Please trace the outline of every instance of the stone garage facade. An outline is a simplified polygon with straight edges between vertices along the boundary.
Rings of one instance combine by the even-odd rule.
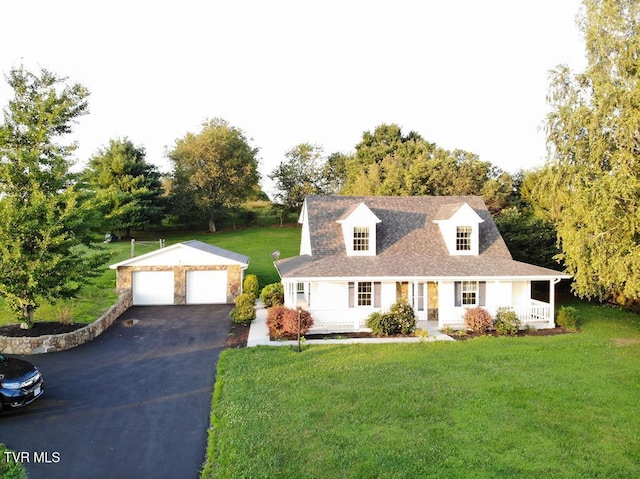
[[[176,244],[111,265],[110,269],[115,269],[117,274],[116,287],[119,292],[131,292],[133,305],[173,305],[196,304],[216,304],[233,303],[236,296],[242,293],[242,285],[244,273],[249,264],[249,257],[199,241],[194,240]]]

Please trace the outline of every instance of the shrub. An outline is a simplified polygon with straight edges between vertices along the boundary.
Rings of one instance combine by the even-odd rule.
[[[511,308],[501,307],[497,311],[494,323],[494,327],[497,333],[503,335],[516,335],[519,329],[520,329],[521,323],[516,313]]]
[[[371,329],[374,335],[385,336],[401,334],[405,335],[411,333],[415,329],[416,323],[416,318],[412,306],[405,300],[400,300],[392,305],[389,312],[385,313],[373,312],[367,319],[366,326]]]
[[[258,277],[254,274],[249,274],[244,277],[243,283],[243,293],[248,294],[253,294],[254,299],[258,297],[260,292],[259,288],[259,284]]]
[[[10,451],[4,444],[0,443],[0,477],[6,479],[26,479],[27,477],[26,469],[22,463],[11,459]]]
[[[256,318],[255,305],[255,300],[254,296],[248,293],[244,293],[236,297],[235,302],[235,307],[230,311],[230,316],[234,322],[241,324],[248,324]]]
[[[409,334],[416,328],[416,318],[415,313],[411,305],[407,300],[402,299],[399,300],[391,306],[389,314],[392,316],[398,331],[401,334]]]
[[[576,330],[578,325],[578,311],[575,307],[567,306],[568,307],[562,306],[559,311],[556,318],[556,322],[559,326],[563,327],[568,330]]]
[[[300,324],[300,335],[306,334],[313,324],[313,320],[309,312],[301,309],[292,309],[277,305],[269,309],[267,317],[267,324],[271,337],[277,339],[292,339],[297,337],[298,331],[298,324]]]
[[[389,313],[384,314],[379,312],[374,312],[367,318],[366,322],[366,326],[372,330],[372,334],[379,336],[388,336],[395,333],[393,333],[394,327],[393,329],[392,319]]]
[[[265,286],[262,290],[260,297],[261,300],[267,308],[284,304],[284,288],[282,283],[273,283]]]
[[[464,316],[464,321],[466,325],[472,332],[479,333],[485,333],[492,327],[493,321],[489,312],[480,307],[466,309]]]

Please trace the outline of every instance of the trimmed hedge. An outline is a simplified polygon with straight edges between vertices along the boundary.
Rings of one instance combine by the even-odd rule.
[[[490,313],[481,307],[477,307],[473,308],[470,308],[465,311],[464,318],[465,325],[473,332],[478,333],[485,333],[491,329],[493,325],[493,319]]]
[[[577,330],[578,324],[578,309],[574,307],[570,306],[564,306],[560,308],[556,318],[556,322],[559,326],[563,327],[568,330],[573,331]]]
[[[267,317],[267,325],[269,329],[270,336],[275,339],[293,339],[297,337],[298,333],[298,325],[300,325],[300,336],[306,334],[313,324],[313,320],[309,312],[301,309],[292,309],[278,305],[269,309]]]
[[[255,297],[250,293],[244,293],[236,297],[235,302],[235,307],[230,311],[230,316],[235,323],[242,324],[248,324],[256,319],[255,302]]]
[[[520,328],[521,323],[515,311],[507,307],[500,307],[497,312],[494,322],[494,327],[497,333],[503,335],[516,335]]]
[[[258,298],[260,291],[259,286],[259,282],[258,277],[254,274],[249,274],[244,277],[243,283],[243,294],[249,294],[253,295],[254,299]]]
[[[267,308],[284,304],[284,288],[283,284],[278,282],[267,285],[263,288],[261,293],[260,298],[263,303]]]
[[[412,333],[416,326],[416,318],[414,310],[408,301],[404,300],[399,300],[391,306],[390,311],[385,313],[373,312],[367,319],[366,326],[371,329],[373,334],[378,336],[405,335]]]

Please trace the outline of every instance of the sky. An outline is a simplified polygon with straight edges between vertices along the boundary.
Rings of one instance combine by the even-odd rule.
[[[106,2],[32,0],[3,3],[0,31],[0,107],[5,108],[12,93],[3,78],[12,67],[22,65],[33,73],[45,68],[89,88],[89,114],[79,119],[72,138],[79,144],[75,154],[80,168],[112,139],[125,137],[147,150],[147,160],[163,171],[171,170],[165,152],[188,133],[198,133],[204,121],[220,117],[242,130],[259,152],[262,176],[266,177],[293,146],[305,142],[322,146],[326,154],[353,152],[362,135],[383,123],[395,123],[446,149],[462,148],[509,172],[541,166],[545,159],[545,137],[542,125],[548,109],[546,101],[550,69],[565,63],[575,71],[584,70],[584,43],[575,22],[580,0],[384,0],[188,0],[172,1],[112,0]]]

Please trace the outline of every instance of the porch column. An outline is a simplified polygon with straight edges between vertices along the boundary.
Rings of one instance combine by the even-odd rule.
[[[550,309],[549,316],[549,327],[554,328],[555,326],[555,284],[560,280],[556,278],[550,280],[549,291],[549,305]]]
[[[296,287],[296,283],[291,281],[283,281],[285,301],[285,306],[292,308],[296,308],[297,304],[296,298],[297,294]]]

